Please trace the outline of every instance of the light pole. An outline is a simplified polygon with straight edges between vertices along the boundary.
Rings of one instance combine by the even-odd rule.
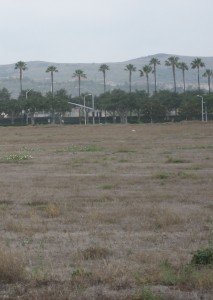
[[[30,89],[26,91],[26,99],[27,101],[28,94],[31,90],[32,92],[32,89]]]
[[[203,96],[199,95],[196,96],[200,98],[201,98],[201,104],[202,118],[202,122],[204,122],[204,105]],[[206,121],[207,123],[207,119],[206,117]]]
[[[26,91],[26,101],[28,97],[28,93],[33,90],[32,88]],[[28,125],[28,109],[26,112],[26,125]]]
[[[92,94],[87,94],[85,95],[84,96],[84,116],[85,126],[87,123],[86,110],[85,102],[85,98],[88,96],[92,96]]]
[[[207,111],[207,106],[205,101],[205,113],[206,123],[208,118]]]
[[[93,122],[93,126],[95,123],[95,115],[94,102],[94,97],[92,94],[92,109],[93,109],[92,114]]]

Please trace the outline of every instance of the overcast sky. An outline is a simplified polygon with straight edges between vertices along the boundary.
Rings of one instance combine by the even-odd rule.
[[[89,63],[120,62],[135,58],[162,53],[193,56],[213,56],[213,39],[212,35],[213,25],[213,0],[0,0],[0,35],[1,41],[0,54],[0,64],[14,63],[20,60],[27,62],[38,60],[59,63]]]

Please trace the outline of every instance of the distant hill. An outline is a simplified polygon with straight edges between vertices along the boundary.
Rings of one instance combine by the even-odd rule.
[[[71,77],[76,69],[82,69],[87,76],[87,79],[82,80],[82,93],[90,92],[97,95],[103,92],[103,75],[98,70],[101,64],[99,63],[60,63],[36,61],[27,62],[28,70],[24,71],[23,85],[23,89],[33,89],[36,91],[40,91],[43,93],[50,91],[50,74],[45,72],[48,66],[52,65],[56,66],[59,72],[54,74],[54,89],[57,90],[63,88],[67,90],[68,93],[75,97],[78,93],[78,84],[76,79]],[[124,70],[127,64],[132,64],[136,66],[137,71],[133,73],[132,80],[132,90],[137,89],[139,90],[146,89],[146,78],[144,77],[140,78],[138,70],[143,68],[144,65],[148,64],[152,57],[160,59],[161,65],[157,66],[157,79],[158,89],[172,89],[173,85],[173,80],[171,67],[165,67],[165,59],[175,54],[157,54],[144,57],[137,58],[122,62],[112,63],[107,63],[110,69],[106,74],[107,90],[111,90],[115,88],[119,88],[128,91],[128,72]],[[0,65],[0,88],[6,87],[11,93],[13,98],[19,94],[19,71],[14,69],[14,64],[10,64],[8,65]],[[197,86],[197,70],[191,69],[190,64],[196,57],[175,55],[180,58],[180,61],[188,64],[189,70],[185,73],[187,89],[195,89]],[[202,77],[202,75],[205,71],[206,68],[213,70],[213,57],[200,57],[205,64],[205,68],[200,69],[200,74],[201,88],[207,89],[207,79]],[[182,87],[182,75],[181,70],[177,70],[176,73],[177,85],[177,89],[181,91]],[[151,91],[154,87],[154,79],[152,74],[150,74],[150,85]]]

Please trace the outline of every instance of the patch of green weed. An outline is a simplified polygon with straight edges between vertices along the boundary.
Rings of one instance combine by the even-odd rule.
[[[31,155],[25,154],[11,154],[6,156],[1,158],[0,161],[1,162],[8,162],[6,163],[13,162],[19,162],[23,161],[30,160],[33,158]]]
[[[138,300],[162,300],[164,299],[160,296],[155,294],[151,291],[149,287],[145,287],[140,294],[138,298]]]
[[[103,150],[102,148],[95,145],[72,145],[66,148],[60,149],[59,149],[55,152],[69,152],[73,153],[82,152],[99,152]]]

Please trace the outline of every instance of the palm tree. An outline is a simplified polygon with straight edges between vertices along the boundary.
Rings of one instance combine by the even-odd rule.
[[[106,91],[106,71],[109,70],[109,66],[105,64],[103,64],[99,67],[99,71],[103,73],[104,83],[104,94]]]
[[[182,70],[183,83],[184,89],[184,93],[185,91],[185,71],[188,70],[188,67],[186,63],[184,62],[179,62],[177,67]]]
[[[86,75],[82,70],[78,69],[76,70],[74,71],[76,72],[74,72],[72,77],[77,77],[78,79],[78,84],[79,94],[79,98],[81,95],[80,91],[81,83],[81,79],[83,78],[87,78]]]
[[[178,63],[179,57],[175,56],[173,56],[169,57],[165,62],[166,67],[167,66],[171,66],[172,68],[173,77],[174,83],[174,92],[176,92],[176,77],[175,70],[177,66],[178,68]]]
[[[195,58],[191,63],[191,67],[192,69],[196,69],[197,67],[198,75],[198,89],[200,92],[200,76],[199,72],[200,68],[205,67],[204,61],[203,63],[201,59],[202,58]]]
[[[50,71],[51,75],[51,88],[52,98],[53,96],[54,91],[53,86],[53,76],[54,72],[58,72],[57,68],[54,66],[49,66],[46,70],[47,73],[49,73]]]
[[[213,71],[209,69],[206,69],[205,74],[204,72],[203,77],[207,77],[208,79],[208,83],[209,93],[210,95],[210,88],[211,78],[213,75]]]
[[[140,74],[140,77],[143,77],[144,75],[146,76],[147,84],[147,93],[149,96],[149,73],[153,72],[152,71],[152,67],[149,65],[145,65],[142,70],[139,70]]]
[[[27,70],[27,65],[26,63],[22,61],[18,61],[15,65],[15,69],[18,69],[20,73],[20,94],[22,98],[22,85],[23,71]]]
[[[155,94],[157,91],[156,76],[156,66],[161,64],[160,63],[160,61],[156,58],[154,57],[150,60],[149,65],[153,66],[153,71],[152,71],[154,75],[155,87]]]
[[[52,65],[53,66],[49,66],[46,70],[47,74],[48,73],[50,72],[51,76],[51,85],[52,101],[52,122],[55,123],[55,111],[53,98],[54,96],[53,81],[53,76],[54,72],[58,72],[57,68],[56,67]]]
[[[128,64],[124,70],[129,72],[129,91],[131,94],[131,88],[132,76],[132,72],[135,72],[136,71],[136,67],[133,65],[132,64]]]

